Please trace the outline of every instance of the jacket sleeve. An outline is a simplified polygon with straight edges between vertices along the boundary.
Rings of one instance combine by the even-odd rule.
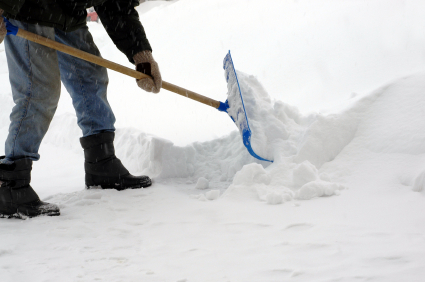
[[[7,13],[14,15],[18,14],[19,11],[23,5],[25,1],[26,0],[0,0],[0,9],[4,10]]]
[[[100,19],[108,34],[119,50],[123,52],[128,58],[130,62],[134,63],[133,56],[139,52],[147,50],[153,51],[147,38],[143,27],[139,19],[139,16],[135,8],[139,3],[139,1],[131,0],[108,0],[99,5],[94,7]]]

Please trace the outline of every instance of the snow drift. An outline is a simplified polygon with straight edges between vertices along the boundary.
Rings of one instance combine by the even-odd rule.
[[[259,161],[251,157],[243,146],[240,135],[235,131],[227,136],[206,142],[197,142],[183,147],[174,145],[171,141],[147,134],[131,128],[118,128],[116,140],[117,154],[132,172],[147,174],[158,180],[170,178],[180,178],[195,184],[201,177],[210,181],[210,188],[220,188],[223,192],[229,187],[223,196],[240,198],[244,194],[270,203],[280,203],[294,199],[307,199],[338,194],[346,187],[333,180],[330,175],[320,171],[323,164],[328,163],[328,171],[332,162],[340,153],[348,148],[361,148],[375,153],[420,154],[425,153],[425,136],[418,133],[418,128],[425,127],[422,110],[425,106],[422,97],[422,92],[425,87],[425,76],[421,74],[399,80],[355,101],[351,107],[341,113],[325,115],[321,114],[301,115],[297,109],[280,101],[272,100],[260,83],[254,76],[238,72],[239,80],[246,104],[246,109],[253,131],[253,147],[262,154],[276,161],[272,164]],[[56,116],[44,142],[53,145],[63,146],[81,154],[80,146],[75,136],[79,134],[75,116],[68,114]],[[11,105],[10,97],[1,95],[2,105]],[[7,119],[4,110],[0,119]],[[61,130],[65,125],[68,130]]]

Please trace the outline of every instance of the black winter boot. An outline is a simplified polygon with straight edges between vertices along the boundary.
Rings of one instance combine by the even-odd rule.
[[[58,206],[40,201],[39,197],[29,184],[31,179],[32,160],[28,159],[20,159],[10,165],[0,164],[0,217],[15,217],[19,218],[34,217],[42,215],[55,216],[60,215],[60,211]],[[4,159],[3,155],[0,159]]]
[[[100,186],[104,189],[113,189],[122,190],[130,188],[133,189],[151,186],[152,182],[148,176],[132,176],[129,172],[122,164],[120,160],[116,157],[113,143],[115,134],[112,132],[104,132],[86,137],[80,138],[80,142],[84,150],[85,160],[85,181],[88,189],[93,186]]]

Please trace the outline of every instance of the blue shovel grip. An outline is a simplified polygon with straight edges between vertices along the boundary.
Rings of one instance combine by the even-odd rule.
[[[229,105],[227,99],[225,103],[221,102],[220,101],[220,106],[217,108],[218,110],[223,112],[227,112],[228,108],[229,110]]]
[[[19,28],[11,23],[10,22],[8,19],[3,16],[4,22],[6,23],[7,35],[14,35],[16,36],[18,32]]]

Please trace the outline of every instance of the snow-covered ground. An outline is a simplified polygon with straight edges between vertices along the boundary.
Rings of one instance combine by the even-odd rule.
[[[41,147],[41,160],[34,164],[32,185],[42,198],[60,205],[62,214],[55,218],[36,218],[24,221],[3,219],[0,223],[0,281],[245,281],[424,281],[425,271],[425,117],[425,36],[425,3],[419,0],[313,1],[180,0],[144,2],[138,9],[165,80],[222,101],[226,99],[227,86],[223,75],[222,60],[230,48],[246,96],[248,115],[252,124],[254,149],[275,160],[273,164],[257,161],[246,152],[237,129],[227,115],[171,93],[147,94],[138,89],[133,79],[110,71],[109,99],[117,116],[117,154],[132,173],[147,173],[156,181],[151,188],[119,192],[84,189],[83,155],[78,140],[80,134],[69,97],[64,90],[57,113]],[[0,45],[0,140],[5,141],[12,102],[3,45]],[[108,38],[100,24],[90,23],[90,28],[103,57],[131,66]]]

